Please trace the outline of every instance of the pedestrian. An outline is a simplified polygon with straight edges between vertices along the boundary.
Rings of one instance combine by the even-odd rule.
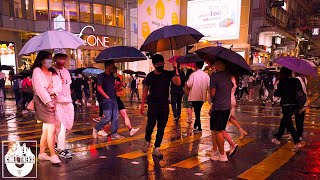
[[[282,67],[280,71],[280,76],[278,88],[276,92],[275,91],[275,96],[280,97],[281,97],[281,101],[280,104],[282,108],[282,112],[283,116],[281,120],[280,125],[278,132],[272,140],[273,144],[280,145],[280,141],[286,129],[289,131],[295,144],[292,150],[293,151],[298,151],[302,146],[300,142],[301,141],[293,125],[292,118],[293,115],[298,109],[296,102],[296,97],[297,91],[302,90],[302,87],[300,81],[296,78],[292,78],[292,72],[291,70],[284,67]]]
[[[22,85],[22,99],[23,97],[22,106],[22,111],[23,109],[22,113],[25,114],[29,112],[26,109],[27,104],[32,100],[33,96],[33,84],[31,78],[29,74],[28,73],[24,79],[23,78]]]
[[[188,81],[187,82],[187,87],[190,88],[188,99],[192,104],[193,110],[194,108],[195,115],[194,132],[197,133],[201,133],[202,131],[200,117],[201,109],[204,102],[206,101],[207,97],[207,93],[209,89],[210,85],[210,79],[209,75],[202,70],[204,63],[203,61],[199,61],[201,62],[196,62],[196,71],[191,74]]]
[[[56,102],[56,113],[55,111],[56,118],[59,122],[59,126],[57,126],[57,134],[58,134],[56,151],[58,152],[60,157],[68,159],[72,157],[72,154],[67,150],[66,145],[66,136],[70,133],[73,126],[74,120],[74,107],[72,102],[70,86],[72,82],[70,73],[64,66],[68,56],[64,49],[58,49],[54,51],[54,56],[55,66],[53,67],[58,74],[62,82],[62,92],[57,95]]]
[[[248,94],[249,96],[248,87],[248,83],[249,77],[248,75],[244,75],[243,77],[242,75],[242,82],[241,80],[242,84],[241,86],[242,88],[240,94],[240,100],[242,100],[243,95],[244,91],[247,95],[246,97],[248,101],[249,99]]]
[[[18,78],[14,78],[13,81],[13,89],[15,96],[16,106],[19,107],[20,105],[19,103],[21,99],[21,87],[20,89],[21,85],[21,81],[20,77],[16,77]]]
[[[33,65],[31,69],[33,74],[32,76],[34,95],[34,106],[36,118],[43,122],[42,129],[42,133],[40,141],[40,151],[38,156],[39,160],[50,160],[53,164],[62,162],[55,153],[54,145],[55,143],[56,130],[56,126],[58,122],[55,115],[56,105],[56,99],[57,95],[61,92],[62,88],[62,83],[60,78],[52,67],[52,57],[50,52],[44,51],[40,51],[37,56]],[[50,157],[46,153],[46,147],[49,147]]]
[[[76,100],[75,104],[80,105],[82,104],[83,97],[82,92],[83,82],[82,78],[83,78],[81,74],[75,74],[76,78],[74,82],[74,89],[76,96]]]
[[[307,103],[307,101],[302,109],[297,109],[295,113],[295,120],[296,124],[297,134],[300,140],[302,140],[304,128],[305,111],[306,109]],[[308,82],[307,78],[303,75],[298,73],[295,73],[295,78],[297,78],[300,82],[302,89],[306,96],[307,98],[307,86]]]
[[[84,75],[82,75],[83,77],[83,87],[84,97],[85,97],[83,105],[84,103],[87,106],[91,106],[90,102],[89,104],[90,98],[90,86],[91,82],[90,78]]]
[[[263,80],[264,85],[267,91],[268,91],[268,95],[267,98],[263,100],[262,105],[265,106],[267,101],[270,100],[271,100],[273,106],[275,104],[273,100],[274,90],[275,79],[272,75],[268,74],[267,74],[265,78]]]
[[[174,117],[176,122],[181,118],[181,106],[182,98],[184,94],[183,88],[185,84],[185,76],[184,72],[180,70],[180,66],[178,65],[177,64],[178,71],[180,76],[181,82],[180,86],[177,86],[173,83],[171,83],[170,89],[171,101],[171,105]]]
[[[5,79],[5,75],[0,69],[0,113],[2,117],[4,114],[4,109],[5,93],[5,83],[6,77]]]
[[[132,79],[130,83],[130,87],[131,93],[130,100],[131,104],[133,102],[133,98],[134,94],[136,94],[138,103],[139,101],[139,95],[138,88],[139,82],[137,73],[134,78],[132,75]]]
[[[150,145],[151,137],[154,128],[157,123],[157,131],[156,140],[154,145],[155,147],[153,151],[153,155],[162,158],[163,156],[159,149],[163,138],[165,128],[168,120],[169,112],[169,106],[168,102],[170,81],[171,82],[178,86],[181,84],[180,75],[177,68],[176,68],[175,72],[171,72],[164,70],[164,59],[162,55],[157,54],[152,57],[152,62],[155,68],[155,70],[151,72],[147,75],[144,90],[142,97],[142,100],[140,108],[140,113],[144,115],[144,103],[148,94],[147,105],[148,103],[148,111],[147,115],[148,117],[147,124],[146,128],[145,141],[143,149],[143,152],[147,152]]]
[[[125,138],[117,133],[118,129],[118,107],[116,99],[116,94],[114,86],[114,80],[113,73],[116,72],[115,63],[111,60],[109,60],[104,63],[105,68],[105,72],[99,75],[98,77],[97,86],[97,90],[99,94],[99,106],[102,106],[104,116],[101,119],[93,128],[93,138],[97,138],[99,136],[97,135],[105,136],[109,135],[103,130],[103,127],[111,121],[111,139],[114,140],[118,139],[122,139]]]
[[[187,86],[186,82],[188,81],[190,76],[193,72],[193,70],[192,69],[188,69],[186,73],[185,83],[184,87],[183,104],[183,108],[187,108],[187,112],[188,118],[187,122],[190,123],[192,122],[192,106],[191,102],[188,101],[189,92],[190,90]]]
[[[212,98],[212,109],[210,117],[210,128],[212,136],[213,151],[211,155],[211,159],[215,161],[219,161],[224,162],[228,161],[228,158],[224,150],[224,135],[223,131],[225,131],[226,126],[230,116],[231,104],[231,97],[232,87],[231,74],[226,70],[226,66],[222,59],[218,59],[214,64],[217,72],[212,74],[210,78],[210,94]]]
[[[254,93],[254,86],[256,79],[253,75],[250,75],[248,81],[248,88],[249,92],[248,101],[251,102],[255,99],[253,99]]]

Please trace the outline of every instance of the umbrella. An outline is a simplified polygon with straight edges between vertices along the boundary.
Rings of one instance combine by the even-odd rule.
[[[125,46],[118,46],[114,47],[108,48],[104,50],[96,57],[95,62],[103,62],[107,60],[112,60],[116,62],[130,62],[142,60],[147,60],[146,56],[139,50],[133,47]]]
[[[204,35],[202,34],[198,31],[190,27],[176,24],[175,25],[165,26],[154,31],[148,36],[143,44],[140,49],[140,50],[148,52],[159,52],[169,50],[175,50],[179,49],[188,45],[197,43]]]
[[[47,31],[30,39],[24,46],[21,50],[19,54],[19,56],[37,52],[42,50],[59,49],[76,49],[80,46],[85,44],[85,41],[80,38],[76,35],[72,33],[66,31],[58,30],[54,30],[52,31]]]
[[[185,66],[193,68],[195,68],[195,63],[180,63],[180,66]],[[170,63],[176,62],[176,60],[180,57],[182,56],[175,56],[171,58],[168,60]]]
[[[146,73],[141,71],[137,71],[135,72],[134,73],[134,74],[141,75],[146,75]]]
[[[72,71],[72,73],[78,74],[82,73],[85,69],[88,69],[85,67],[81,67],[83,68],[78,68]]]
[[[203,61],[205,61],[198,56],[199,55],[193,54],[187,54],[189,55],[182,56],[177,58],[176,61],[176,62],[180,64],[187,63],[193,63]]]
[[[127,69],[129,70],[124,70],[123,73],[130,74],[134,74],[134,72],[135,71],[131,70]]]
[[[14,70],[12,66],[5,65],[1,65],[0,68],[0,70]]]
[[[292,70],[293,71],[300,74],[314,76],[314,77],[318,77],[318,74],[316,68],[313,67],[310,63],[305,60],[294,57],[279,57],[274,60],[275,63],[282,65],[282,66]]]
[[[30,76],[32,74],[31,70],[24,70],[20,72],[19,75],[26,76]]]
[[[83,74],[87,76],[95,76],[95,77],[104,72],[103,70],[95,68],[86,68],[86,69],[82,71]]]
[[[198,50],[194,52],[199,56],[199,57],[207,61],[211,64],[213,64],[216,60],[216,58],[220,58],[225,60],[233,69],[234,71],[238,71],[243,74],[251,74],[252,70],[251,69],[242,56],[235,52],[229,49],[227,49],[223,47],[217,47],[209,46],[211,47],[206,47]]]
[[[254,70],[262,70],[266,69],[266,66],[264,64],[260,63],[255,63],[251,65],[251,68]]]
[[[142,78],[146,78],[146,75],[144,75],[138,74],[138,77]]]

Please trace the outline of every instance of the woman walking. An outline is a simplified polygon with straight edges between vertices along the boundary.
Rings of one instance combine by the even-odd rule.
[[[56,124],[60,122],[58,122],[55,117],[55,103],[57,95],[61,92],[62,88],[62,83],[60,78],[52,67],[52,58],[51,53],[44,51],[40,51],[37,56],[35,60],[34,64],[31,69],[33,73],[32,78],[34,94],[35,114],[37,119],[39,119],[43,122],[41,139],[40,140],[40,152],[38,156],[39,160],[49,160],[54,164],[62,162],[55,153],[54,146],[55,142],[56,130]],[[47,146],[49,148],[50,156],[48,156],[45,152]]]
[[[192,106],[190,102],[188,100],[189,93],[190,89],[187,86],[185,82],[184,90],[183,101],[183,108],[187,108],[188,119],[187,122],[190,123],[192,122]],[[188,69],[186,73],[186,77],[185,81],[186,83],[187,82],[190,76],[193,72],[193,70],[192,69]]]

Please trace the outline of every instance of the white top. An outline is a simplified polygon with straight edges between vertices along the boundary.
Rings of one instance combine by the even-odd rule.
[[[46,77],[40,68],[35,68],[33,71],[32,78],[34,94],[38,96],[43,103],[45,104],[51,101],[50,92],[48,92],[48,87],[49,89],[50,82],[48,82]],[[52,92],[54,92],[58,96],[62,89],[62,83],[58,75],[52,75]]]
[[[198,71],[193,72],[190,76],[188,81],[187,82],[187,86],[190,90],[188,98],[188,101],[200,101],[205,102],[207,98],[207,93],[210,87],[210,78],[208,74],[204,72],[200,69],[196,70]]]
[[[54,68],[56,71],[62,82],[62,90],[58,96],[57,97],[57,102],[67,102],[72,103],[71,92],[70,86],[72,82],[70,73],[69,72],[66,68],[59,69],[55,67]]]

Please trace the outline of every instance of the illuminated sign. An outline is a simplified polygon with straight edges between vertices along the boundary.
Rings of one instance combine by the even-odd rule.
[[[105,48],[109,47],[109,37],[99,36],[91,35],[87,35],[89,36],[85,36],[84,41],[85,39],[86,45],[90,46],[94,47],[92,46],[99,47],[107,47]],[[89,26],[86,26],[81,30],[79,34],[75,34],[81,38],[83,35],[83,31],[88,28],[91,28],[94,33],[95,31],[95,30],[93,26],[87,25]]]
[[[200,32],[205,35],[204,40],[224,40],[239,39],[240,23],[241,4],[241,0],[227,0],[229,1],[221,0],[197,0],[193,1],[188,1],[188,8],[187,25],[196,29]]]
[[[312,35],[319,35],[319,28],[313,28],[312,31]]]

